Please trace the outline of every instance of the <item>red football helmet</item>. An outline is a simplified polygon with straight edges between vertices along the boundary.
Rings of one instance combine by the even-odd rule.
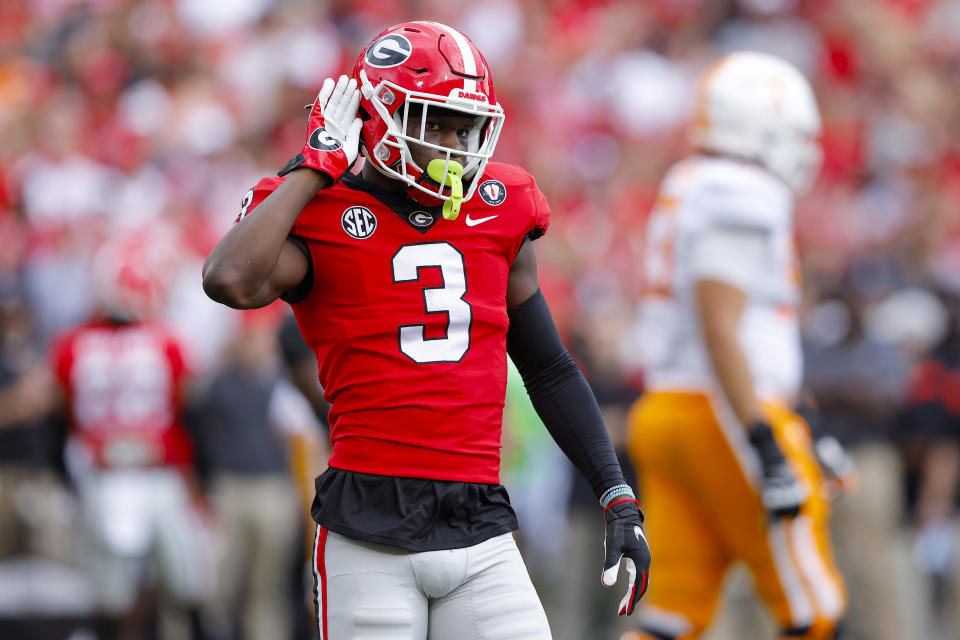
[[[410,196],[424,204],[433,204],[450,199],[449,189],[431,178],[412,160],[408,142],[445,151],[447,164],[453,155],[465,158],[463,178],[470,183],[462,200],[467,200],[472,196],[487,163],[492,155],[504,121],[504,111],[497,101],[488,64],[474,43],[457,30],[437,22],[418,21],[398,24],[383,31],[362,51],[352,72],[361,90],[361,115],[364,120],[361,138],[363,153],[381,173],[407,184]],[[475,122],[467,151],[432,144],[424,141],[424,129],[428,111],[431,107],[473,116]],[[420,118],[419,135],[407,135],[410,117]],[[411,105],[422,106],[411,114]]]
[[[111,239],[96,253],[92,269],[95,300],[100,312],[116,319],[130,322],[146,320],[160,313],[167,300],[172,280],[179,265],[179,252],[172,231],[158,224],[148,229],[126,231]]]

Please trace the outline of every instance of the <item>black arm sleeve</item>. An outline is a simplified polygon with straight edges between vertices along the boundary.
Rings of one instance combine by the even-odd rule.
[[[536,411],[557,444],[585,478],[599,500],[604,491],[612,486],[625,483],[621,469],[592,391],[577,365],[564,347],[545,299],[539,288],[534,295],[508,312],[510,322],[507,337],[507,351],[521,375],[526,389]]]

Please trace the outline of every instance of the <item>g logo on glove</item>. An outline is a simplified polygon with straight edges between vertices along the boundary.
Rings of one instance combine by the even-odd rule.
[[[300,167],[307,167],[328,175],[332,183],[337,181],[352,165],[358,157],[362,122],[358,114],[360,95],[356,80],[343,75],[335,82],[331,77],[325,80],[311,109],[307,127],[307,138],[302,149],[277,175],[283,176]]]
[[[311,148],[323,151],[335,151],[342,148],[342,143],[328,133],[324,127],[319,127],[313,131],[307,143]]]

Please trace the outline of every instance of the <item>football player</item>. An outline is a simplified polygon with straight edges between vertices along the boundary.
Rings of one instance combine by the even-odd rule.
[[[845,590],[833,561],[827,530],[828,506],[806,423],[792,410],[802,381],[798,320],[799,276],[793,241],[793,200],[809,188],[820,166],[820,116],[810,84],[796,68],[776,56],[740,51],[720,59],[701,77],[690,135],[698,153],[674,166],[665,177],[648,227],[643,272],[647,291],[640,308],[640,339],[649,392],[630,410],[627,443],[644,491],[644,507],[650,516],[649,537],[658,554],[658,575],[641,618],[642,632],[634,638],[697,639],[711,623],[724,575],[734,561],[743,561],[751,570],[758,593],[771,610],[785,638],[828,639],[845,608]]]
[[[155,576],[166,602],[182,612],[199,605],[207,587],[207,552],[193,475],[193,445],[181,421],[183,400],[190,377],[181,340],[154,319],[165,300],[170,273],[176,261],[176,248],[157,231],[124,233],[105,245],[96,256],[93,272],[96,316],[90,321],[57,337],[51,349],[52,366],[62,389],[70,432],[69,458],[82,509],[83,560],[93,579],[101,612],[125,633],[146,634],[137,600],[144,577]]]
[[[474,44],[461,32],[436,22],[408,22],[385,29],[360,53],[351,75],[325,81],[310,113],[305,146],[275,178],[265,178],[245,195],[238,221],[209,255],[203,271],[204,289],[212,299],[237,308],[260,307],[280,297],[291,303],[303,335],[316,354],[330,412],[332,451],[328,469],[317,480],[313,514],[318,524],[315,557],[317,620],[322,639],[378,635],[394,638],[550,638],[548,622],[510,533],[519,526],[499,477],[499,450],[508,353],[516,364],[537,411],[555,440],[588,480],[606,514],[604,583],[613,584],[622,558],[629,577],[619,613],[630,614],[647,586],[650,557],[635,496],[626,484],[591,390],[561,341],[538,283],[533,241],[548,228],[550,208],[532,177],[519,167],[490,162],[504,119],[487,63]],[[359,176],[348,171],[361,151],[365,161]]]

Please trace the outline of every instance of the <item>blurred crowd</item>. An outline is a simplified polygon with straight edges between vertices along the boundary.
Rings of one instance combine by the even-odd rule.
[[[87,320],[96,309],[93,257],[110,239],[141,230],[171,239],[177,255],[165,268],[166,297],[161,314],[181,343],[196,387],[186,417],[196,447],[197,493],[210,520],[211,543],[238,573],[260,574],[249,549],[275,543],[293,567],[283,596],[303,615],[240,616],[234,574],[213,583],[188,626],[225,637],[255,626],[271,616],[301,620],[287,631],[308,638],[310,590],[298,582],[295,557],[304,560],[309,479],[324,462],[311,433],[322,434],[323,403],[281,304],[261,315],[236,313],[205,299],[199,266],[236,217],[244,193],[262,176],[274,174],[302,144],[306,105],[325,77],[348,72],[359,49],[385,26],[408,19],[434,19],[460,28],[486,53],[507,118],[495,160],[519,163],[535,176],[554,209],[550,232],[537,243],[542,284],[562,332],[598,395],[616,444],[621,444],[625,409],[644,389],[631,327],[643,284],[636,276],[648,213],[665,168],[690,152],[685,133],[697,73],[719,54],[744,48],[775,53],[797,64],[813,82],[823,112],[825,164],[816,188],[797,208],[797,226],[805,292],[804,327],[808,393],[818,424],[848,446],[863,478],[859,492],[836,505],[836,553],[851,586],[850,638],[957,637],[957,492],[960,481],[960,123],[960,0],[408,0],[4,0],[0,5],[0,622],[56,611],[81,618],[91,607],[70,529],[82,511],[48,362],[55,337]],[[519,387],[508,394],[503,475],[521,515],[520,539],[540,527],[566,531],[550,548],[528,548],[528,561],[559,638],[614,637],[613,602],[594,582],[602,529],[591,497],[535,425]],[[243,546],[227,550],[226,538],[256,522],[233,497],[250,494],[244,475],[278,480],[262,487],[269,521],[291,523],[271,541],[250,533]],[[733,583],[727,625],[749,615]],[[251,439],[244,446],[227,447],[239,422]]]

